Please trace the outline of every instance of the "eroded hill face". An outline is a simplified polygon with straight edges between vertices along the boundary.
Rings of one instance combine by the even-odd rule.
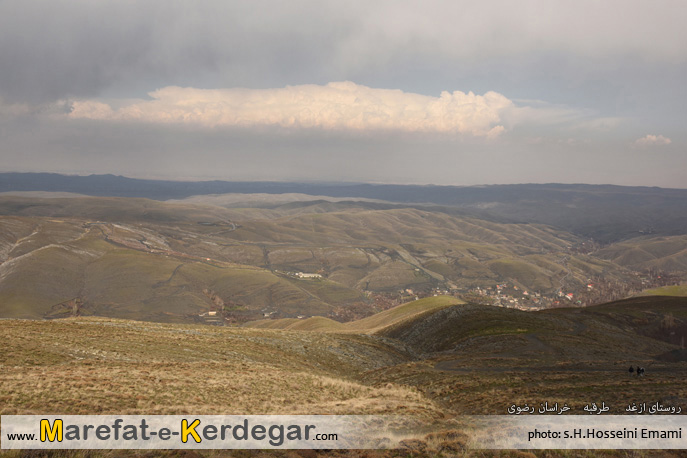
[[[623,285],[637,278],[625,267],[627,258],[617,254],[627,243],[596,252],[584,240],[567,232],[539,224],[507,224],[466,216],[452,216],[443,212],[378,204],[347,202],[307,202],[263,204],[253,208],[225,208],[196,203],[165,203],[143,199],[103,198],[45,198],[5,196],[0,199],[0,317],[41,318],[93,315],[166,322],[243,322],[255,319],[320,315],[340,320],[354,319],[381,309],[375,295],[399,302],[439,291],[456,291],[458,295],[475,288],[491,288],[504,283],[521,293],[522,307],[548,305],[534,296],[535,291],[558,301],[557,290],[586,294],[597,292],[586,287],[591,279],[602,278],[606,285]],[[687,244],[683,236],[660,241],[640,239],[636,244],[652,244],[650,252],[679,264],[679,248]],[[631,267],[640,269],[635,256]]]

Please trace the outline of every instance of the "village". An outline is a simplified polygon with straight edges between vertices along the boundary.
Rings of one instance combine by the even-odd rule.
[[[597,276],[590,278],[582,285],[545,293],[526,289],[507,281],[490,286],[473,288],[465,290],[454,289],[450,290],[436,288],[429,294],[415,294],[418,298],[430,295],[449,294],[471,302],[529,311],[540,310],[550,308],[573,307],[584,307],[613,301],[637,295],[649,289],[679,284],[685,279],[678,275],[655,270],[648,270],[641,272],[631,272],[632,278],[628,281],[616,281]]]
[[[534,311],[552,308],[575,307],[585,307],[617,300],[640,294],[647,290],[664,286],[678,285],[685,280],[681,276],[656,270],[648,270],[641,272],[632,272],[630,281],[621,282],[598,277],[588,278],[586,283],[576,287],[572,286],[551,292],[544,292],[529,290],[508,281],[504,281],[488,286],[477,286],[473,288],[450,288],[439,286],[427,290],[406,288],[392,293],[367,293],[377,308],[384,310],[408,302],[432,296],[449,295],[462,299],[468,302],[527,311]]]
[[[641,272],[633,272],[631,281],[622,282],[609,280],[602,277],[590,277],[584,285],[550,292],[531,291],[506,280],[489,286],[477,286],[473,288],[452,288],[440,285],[427,289],[417,289],[407,288],[389,292],[363,291],[367,300],[336,307],[327,317],[342,322],[357,320],[402,304],[429,297],[446,295],[456,297],[469,302],[485,305],[529,311],[535,311],[552,308],[575,307],[585,307],[634,296],[652,288],[680,284],[684,279],[678,275],[652,270]],[[259,319],[275,319],[288,317],[277,310],[269,307],[259,311],[245,309],[242,305],[231,301],[224,301],[212,291],[204,290],[204,294],[214,303],[213,309],[198,315],[199,322],[212,325],[236,325],[247,321]],[[319,273],[275,271],[278,275],[302,281],[320,281],[325,278]],[[290,317],[300,319],[309,318],[308,314]]]

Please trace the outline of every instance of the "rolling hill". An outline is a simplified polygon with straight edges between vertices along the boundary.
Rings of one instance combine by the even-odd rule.
[[[632,294],[645,289],[644,283],[632,287],[638,276],[631,271],[649,268],[671,270],[679,277],[687,271],[681,256],[687,249],[687,236],[643,236],[603,247],[564,230],[541,224],[509,223],[418,207],[362,201],[306,201],[302,195],[294,202],[267,202],[264,195],[254,197],[257,207],[223,207],[195,201],[163,202],[140,198],[0,196],[0,317],[43,318],[88,315],[167,322],[247,322],[265,317],[280,318],[321,315],[340,321],[357,307],[355,318],[381,310],[376,298],[397,302],[445,291],[460,295],[470,291],[491,289],[493,299],[496,284],[507,284],[512,289],[540,293],[548,299],[525,300],[522,305],[538,308],[554,303],[557,291],[572,292],[581,299],[593,301],[597,290],[600,298]],[[299,272],[321,275],[309,278],[298,277]],[[601,284],[593,291],[588,290],[589,281]],[[252,202],[247,195],[238,203]]]
[[[687,234],[677,236],[645,236],[634,238],[617,243],[598,251],[595,255],[602,259],[608,260],[635,270],[652,269],[666,271],[687,271]]]
[[[580,241],[577,237],[542,225],[505,224],[414,209],[354,210],[334,207],[325,212],[319,204],[302,208],[298,214],[256,220],[249,210],[167,203],[141,199],[1,197],[0,210],[0,317],[32,318],[91,315],[173,322],[196,321],[199,315],[211,311],[225,312],[237,321],[255,319],[266,313],[283,317],[330,315],[338,308],[357,303],[370,303],[367,292],[396,294],[403,289],[429,291],[433,288],[468,288],[509,281],[523,288],[548,291],[559,288],[563,277],[569,287],[582,286],[590,275],[602,273],[612,279],[622,279],[626,274],[620,266],[583,255],[566,256],[567,248]],[[292,272],[319,272],[323,278],[308,281],[294,276]]]
[[[458,299],[446,296],[437,296],[406,303],[362,319],[344,323],[317,316],[310,317],[306,319],[292,319],[262,320],[245,323],[245,327],[264,329],[278,329],[289,330],[330,332],[347,332],[373,334],[379,333],[386,328],[405,322],[412,322],[422,315],[432,313],[444,308],[465,303]]]
[[[512,404],[565,403],[578,413],[590,402],[604,402],[620,415],[629,402],[655,402],[687,408],[687,352],[687,305],[680,286],[649,289],[643,269],[651,269],[652,278],[669,269],[674,280],[687,271],[683,258],[687,240],[676,224],[684,217],[680,191],[555,185],[450,189],[426,187],[319,187],[319,197],[309,197],[299,187],[275,185],[258,195],[198,196],[169,203],[145,198],[150,190],[134,179],[128,192],[144,197],[91,197],[42,194],[0,195],[0,333],[5,337],[0,359],[0,414],[167,414],[402,414],[414,436],[402,445],[414,456],[450,456],[470,454],[465,414],[504,414]],[[494,294],[520,295],[522,308],[534,309],[535,292],[558,299],[558,291],[575,292],[575,298],[620,285],[619,295],[646,289],[653,294],[595,306],[524,311],[475,303]],[[157,196],[192,196],[193,185],[179,193],[178,182]],[[116,177],[100,182],[102,194],[116,193],[119,181]],[[646,377],[628,376],[629,365],[646,367]],[[279,189],[300,194],[271,196],[266,193]],[[350,199],[347,193],[365,191],[365,198]],[[244,324],[216,328],[199,324]],[[433,296],[443,291],[466,297]],[[675,214],[663,221],[670,207]]]
[[[615,242],[649,232],[659,235],[682,235],[687,227],[687,190],[603,185],[569,184],[531,184],[476,186],[433,186],[345,183],[230,182],[222,181],[189,182],[146,180],[110,175],[70,176],[46,173],[0,173],[0,192],[33,191],[69,192],[98,196],[137,197],[160,200],[181,199],[197,196],[229,194],[303,194],[313,196],[383,201],[415,206],[428,206],[440,207],[429,211],[457,212],[504,222],[520,222],[550,225],[586,238],[593,238],[604,243]],[[214,198],[213,203],[222,203],[222,198]]]

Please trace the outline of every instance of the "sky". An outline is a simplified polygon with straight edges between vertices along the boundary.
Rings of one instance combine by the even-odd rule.
[[[615,0],[353,1],[101,0],[4,1],[0,1],[0,171],[51,172],[74,174],[109,173],[141,178],[359,182],[458,185],[552,182],[687,187],[687,3],[683,0]]]

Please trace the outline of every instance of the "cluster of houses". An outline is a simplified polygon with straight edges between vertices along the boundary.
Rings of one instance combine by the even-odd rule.
[[[304,279],[321,279],[322,275],[321,274],[313,273],[308,273],[298,272],[294,274],[294,275],[299,278]]]
[[[323,277],[321,274],[317,273],[292,272],[288,271],[273,270],[277,274],[284,275],[292,278],[305,279],[313,280],[314,279],[322,279]]]
[[[537,292],[531,292],[518,287],[517,285],[508,286],[507,282],[490,287],[483,288],[477,287],[468,292],[477,296],[485,297],[492,304],[497,306],[521,309],[522,310],[534,310],[546,308],[553,306],[560,306],[568,302],[580,305],[581,301],[575,299],[575,294],[571,292],[566,292],[560,289],[552,295],[547,296]],[[588,291],[593,290],[594,285],[590,282],[587,286]]]

